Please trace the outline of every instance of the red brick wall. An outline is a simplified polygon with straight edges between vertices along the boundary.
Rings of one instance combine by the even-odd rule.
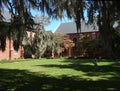
[[[6,49],[3,53],[0,49],[0,60],[2,60],[7,59],[7,60],[19,58],[23,58],[24,56],[24,51],[22,47],[23,46],[20,46],[18,52],[15,51],[13,47],[13,41],[10,41],[7,37],[6,42]],[[35,33],[27,31],[28,37],[31,37],[31,40],[33,38]],[[16,55],[16,53],[17,53],[17,54]]]
[[[81,33],[81,34],[86,35],[90,37],[90,39],[94,39],[98,37],[99,36],[99,32],[84,32],[86,33]],[[68,34],[70,39],[73,40],[74,38],[79,39],[80,35],[80,34],[74,33],[72,34]],[[74,52],[73,51],[73,47],[71,50],[71,56],[75,56]],[[67,55],[69,56],[68,53]],[[79,48],[78,49],[79,51]]]
[[[86,35],[87,35],[92,39],[97,38],[99,36],[99,32],[84,32],[86,33],[81,33],[81,34]],[[68,34],[70,39],[73,40],[75,38],[77,38],[78,39],[80,35],[80,34],[74,33],[72,34]]]
[[[4,52],[3,53],[0,49],[0,60],[2,60],[7,59],[7,60],[11,59],[22,58],[23,56],[23,49],[20,45],[20,47],[17,54],[16,53],[13,47],[13,41],[10,42],[10,41],[7,37],[6,42],[6,47]]]

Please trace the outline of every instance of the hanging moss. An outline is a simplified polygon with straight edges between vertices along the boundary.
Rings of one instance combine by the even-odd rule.
[[[10,23],[2,22],[0,22],[0,29],[1,27],[0,32],[0,50],[5,51],[6,43],[6,39],[9,34],[9,29]]]

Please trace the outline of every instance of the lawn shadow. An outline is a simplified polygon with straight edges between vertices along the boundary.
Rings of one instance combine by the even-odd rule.
[[[93,62],[94,59],[77,59],[73,58],[75,59],[66,59],[62,62],[68,63],[66,62],[69,62],[72,68],[76,70],[81,70],[85,72],[87,72],[92,71],[90,72],[94,71],[95,68]],[[113,72],[120,73],[120,64],[119,66],[118,62],[116,62],[113,60],[107,61],[110,59],[106,60],[105,59],[103,60],[98,61],[98,70],[96,68],[96,71],[100,72],[98,71],[102,72]],[[113,63],[106,65],[99,65],[99,62],[113,62]],[[85,65],[82,64],[83,62],[84,64]]]
[[[86,59],[82,60],[77,60],[79,59],[75,60],[76,59],[72,60],[74,59],[70,60],[68,60],[70,59],[66,60],[60,62],[64,63],[66,64],[48,64],[42,65],[44,64],[38,65],[35,66],[41,66],[50,68],[55,67],[62,69],[69,68],[69,69],[73,69],[78,71],[89,72],[113,72],[120,73],[120,65],[116,64],[117,63],[112,63],[108,65],[98,65],[98,66],[96,69],[94,66],[94,64],[93,64],[91,59],[87,60],[89,59],[85,60]]]
[[[118,91],[120,90],[119,88],[119,84],[120,80],[116,79],[115,79],[111,81],[107,80],[109,81],[101,80],[103,81],[88,81],[84,79],[77,79],[77,77],[71,77],[64,75],[59,78],[52,77],[44,74],[38,75],[35,73],[30,72],[23,70],[2,69],[0,69],[0,91],[112,91],[110,90]]]
[[[84,60],[86,59],[82,60],[84,59],[67,59],[63,61],[60,61],[66,64],[54,64],[40,65],[35,65],[38,66],[46,67],[50,68],[54,67],[58,68],[62,70],[63,68],[63,70],[66,69],[72,69],[77,71],[81,71],[85,73],[85,76],[93,77],[97,76],[95,77],[100,76],[102,80],[103,78],[104,80],[104,78],[109,80],[118,79],[116,80],[120,79],[120,65],[119,65],[115,62],[112,63],[107,65],[98,65],[97,69],[96,67],[95,69],[94,65],[91,65],[92,64],[92,60],[90,59]],[[107,60],[104,60],[105,63]],[[91,64],[90,63],[91,61]],[[83,64],[84,63],[86,64]]]

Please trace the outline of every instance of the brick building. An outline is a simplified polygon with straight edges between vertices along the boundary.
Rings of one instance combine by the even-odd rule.
[[[95,21],[93,24],[88,24],[84,21],[82,22],[81,23],[81,33],[77,33],[77,30],[75,22],[61,23],[56,30],[55,33],[58,33],[67,34],[71,40],[73,40],[75,44],[77,43],[79,38],[81,34],[84,35],[90,36],[89,37],[90,39],[94,39],[98,37],[99,35],[99,30],[97,25]],[[75,56],[76,56],[74,52],[73,53],[74,48],[72,48],[67,50],[66,51],[66,55],[70,57]]]
[[[24,50],[22,46],[19,46],[19,50],[17,52],[14,48],[13,45],[13,41],[11,40],[8,39],[10,38],[6,38],[6,44],[5,51],[0,50],[0,60],[5,60],[3,59],[8,60],[20,58],[24,58]],[[33,37],[34,35],[34,33],[32,32],[27,31],[28,37]]]
[[[22,46],[20,46],[18,51],[14,50],[13,43],[13,41],[11,40],[8,39],[10,38],[6,38],[6,44],[5,51],[0,50],[0,60],[5,60],[3,59],[7,60],[5,59],[9,60],[19,58],[24,58],[24,50]],[[7,12],[9,11],[3,11],[2,9],[1,14],[2,14],[4,18],[3,17],[3,21],[1,21],[2,24],[2,22],[6,23],[10,23],[11,19],[11,13]],[[28,37],[31,37],[31,39],[34,35],[34,33],[29,31],[27,31]],[[4,27],[5,26],[1,26],[2,28],[0,28],[1,29],[0,32],[1,34],[3,30],[4,31],[7,29],[2,27]]]
[[[10,59],[8,60],[12,59],[21,58],[23,57],[23,49],[20,45],[20,47],[18,51],[14,50],[13,45],[13,41],[12,41],[7,38],[6,41],[6,46],[5,51],[0,51],[0,60],[8,59],[6,60]]]

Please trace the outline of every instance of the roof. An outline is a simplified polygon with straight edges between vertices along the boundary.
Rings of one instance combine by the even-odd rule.
[[[55,33],[59,33],[68,34],[73,33],[77,33],[76,23],[74,22],[69,22],[65,23],[61,23],[56,30]],[[93,32],[98,31],[98,27],[96,23],[92,24],[88,24],[84,21],[82,22],[81,23],[81,32]]]

